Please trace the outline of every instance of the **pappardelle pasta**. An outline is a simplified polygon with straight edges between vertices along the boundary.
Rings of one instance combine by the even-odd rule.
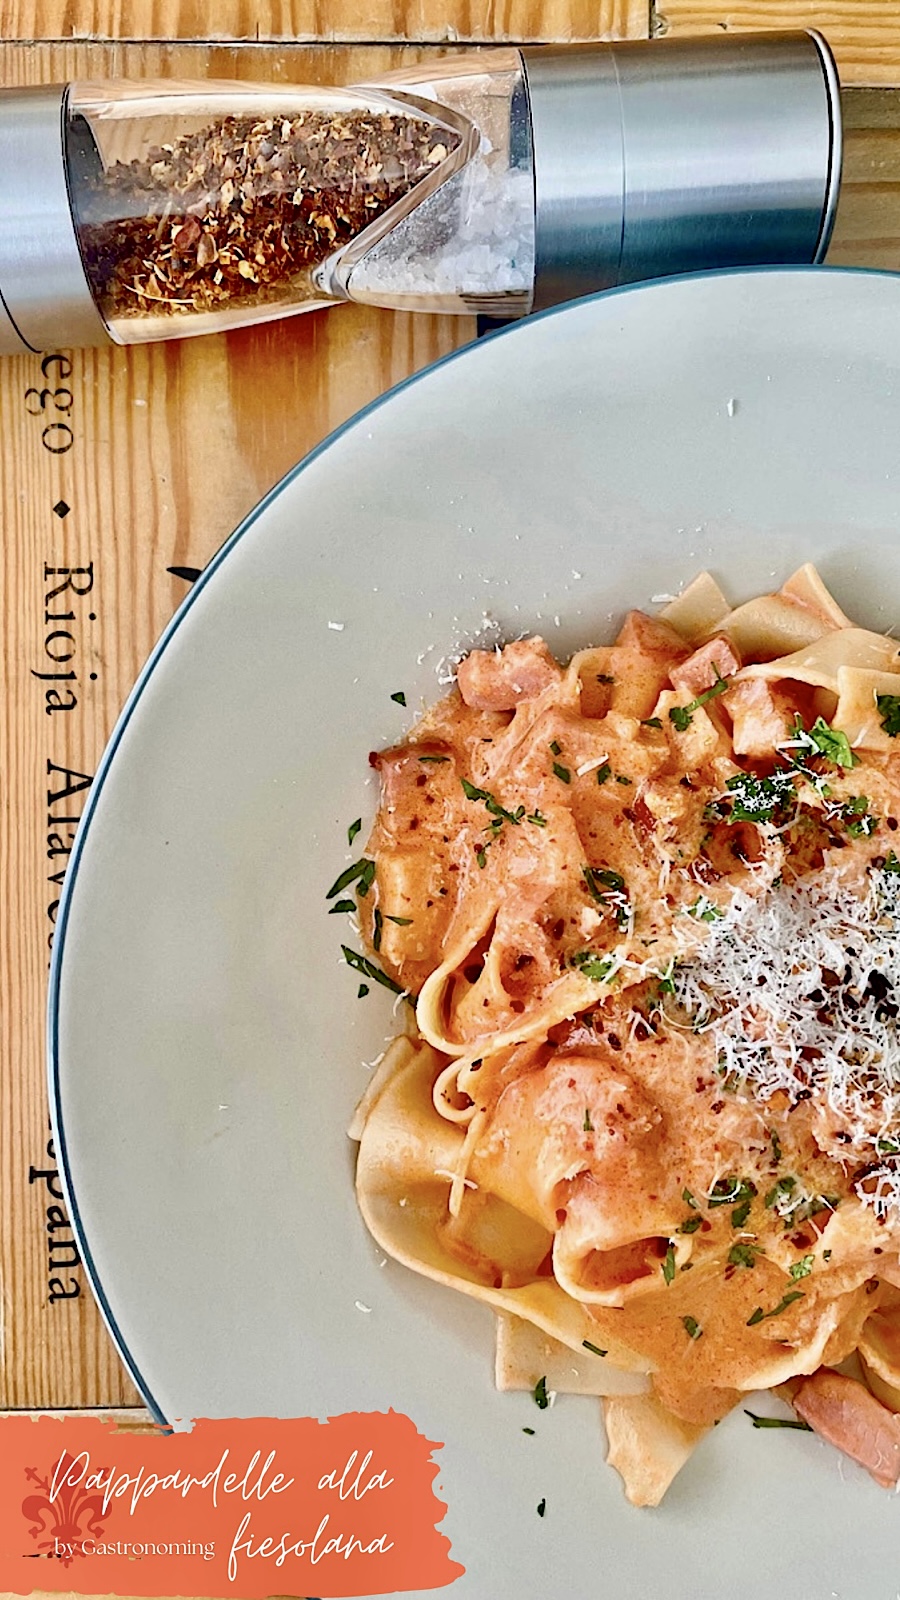
[[[422,716],[403,743],[372,758],[381,779],[381,805],[363,858],[340,877],[331,897],[354,883],[362,937],[390,983],[413,1001],[415,1022],[388,1050],[355,1115],[358,1202],[382,1249],[412,1269],[490,1304],[497,1314],[497,1386],[601,1395],[610,1459],[634,1504],[655,1505],[704,1433],[754,1389],[776,1389],[802,1419],[893,1486],[900,1473],[900,914],[900,644],[852,624],[809,565],[773,593],[734,608],[706,573],[656,617],[630,612],[612,645],[583,650],[562,667],[538,637],[467,655],[452,692]],[[857,1353],[867,1385],[837,1368]]]

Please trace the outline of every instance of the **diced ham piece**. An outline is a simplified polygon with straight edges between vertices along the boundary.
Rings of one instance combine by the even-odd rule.
[[[661,656],[682,662],[691,652],[682,637],[671,625],[658,618],[651,618],[639,610],[633,610],[627,613],[615,641],[615,646],[635,649],[645,656]]]
[[[562,679],[562,670],[540,637],[525,640],[513,641],[498,652],[474,650],[460,663],[457,674],[458,687],[465,703],[473,708],[490,711],[514,710],[521,702],[534,699],[543,691]]]
[[[639,720],[649,717],[653,712],[660,693],[668,685],[670,672],[690,654],[690,649],[670,625],[635,610],[626,615],[614,644],[608,651],[609,662],[608,671],[612,678],[609,706],[616,711]]]
[[[730,678],[742,665],[732,643],[722,635],[717,635],[692,653],[684,662],[673,668],[670,675],[673,686],[690,698],[695,698],[710,688],[721,678]]]
[[[882,1487],[894,1488],[900,1478],[900,1417],[886,1408],[858,1381],[825,1367],[802,1382],[792,1401],[796,1413],[825,1439],[863,1466]]]
[[[724,703],[733,720],[733,746],[736,754],[762,758],[771,755],[777,746],[783,744],[788,734],[792,709],[789,697],[762,679],[741,680],[732,686],[724,697]]]

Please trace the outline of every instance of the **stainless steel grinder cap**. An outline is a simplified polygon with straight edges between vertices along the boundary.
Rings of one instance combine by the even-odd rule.
[[[842,144],[838,74],[828,44],[815,32],[707,37],[567,47],[530,47],[522,50],[530,108],[535,179],[536,245],[534,310],[620,284],[680,273],[759,264],[819,263],[824,257],[832,230],[840,181]]]
[[[67,89],[58,86],[0,91],[0,354],[109,344],[109,336],[92,297],[83,268],[70,205],[66,169],[64,129]]]

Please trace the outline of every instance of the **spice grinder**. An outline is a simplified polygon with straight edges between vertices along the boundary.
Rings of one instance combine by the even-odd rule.
[[[0,91],[0,353],[154,340],[232,328],[348,300],[401,309],[514,317],[593,291],[647,278],[711,268],[823,260],[831,230],[841,174],[839,80],[828,47],[814,32],[563,47],[504,48],[449,58],[349,88],[223,83],[146,82],[92,83]]]

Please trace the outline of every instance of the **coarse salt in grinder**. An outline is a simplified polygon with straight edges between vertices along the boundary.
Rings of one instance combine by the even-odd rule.
[[[405,309],[512,317],[615,284],[699,269],[822,261],[834,219],[841,164],[839,85],[831,54],[817,34],[802,33],[478,52],[347,89],[235,83],[94,83],[0,91],[0,353],[153,340],[236,327],[348,300]]]

